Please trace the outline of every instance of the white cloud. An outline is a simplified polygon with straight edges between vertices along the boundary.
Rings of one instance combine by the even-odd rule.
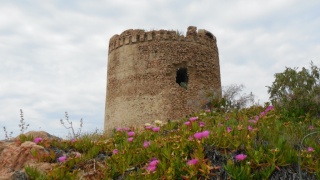
[[[318,31],[320,20],[318,11],[320,3],[315,0],[306,2],[283,0],[276,0],[261,2],[248,0],[244,1],[217,1],[205,0],[193,1],[189,0],[181,1],[158,0],[154,1],[141,0],[133,1],[122,0],[116,1],[83,1],[8,1],[0,3],[0,125],[14,130],[16,136],[19,131],[19,109],[23,109],[27,123],[35,130],[40,128],[51,133],[63,136],[67,131],[60,125],[59,120],[64,117],[64,112],[68,111],[72,120],[78,122],[82,116],[86,131],[93,131],[97,127],[102,129],[103,123],[106,82],[107,51],[109,38],[127,29],[176,29],[185,32],[189,25],[194,25],[201,29],[206,29],[210,31],[217,37],[220,56],[220,61],[222,80],[223,85],[234,84],[245,84],[247,93],[251,91],[262,101],[268,100],[266,85],[271,85],[274,73],[283,71],[285,66],[294,67],[308,66],[312,59],[319,67],[320,35]],[[0,139],[5,136],[0,130]]]

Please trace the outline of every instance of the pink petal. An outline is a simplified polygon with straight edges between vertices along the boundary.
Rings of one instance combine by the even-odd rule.
[[[34,142],[37,144],[42,141],[42,138],[40,137],[36,138],[35,137]]]
[[[209,136],[210,132],[207,130],[202,132],[202,137],[208,138],[207,137]]]
[[[198,161],[198,159],[192,159],[188,161],[187,164],[187,165],[192,166],[190,165],[195,165]]]
[[[194,134],[194,137],[197,139],[201,139],[203,135],[202,134],[201,132],[198,132]]]
[[[248,119],[248,122],[256,124],[258,122],[255,120],[250,119],[249,121]]]
[[[155,166],[160,162],[158,160],[154,160],[150,162],[149,165],[150,166]]]
[[[199,126],[202,127],[204,127],[204,122],[199,122]]]
[[[314,129],[314,126],[308,126],[310,127],[307,129],[312,130]]]
[[[147,169],[147,171],[152,172],[156,170],[156,166],[148,166]]]
[[[118,149],[114,149],[112,152],[113,154],[117,154],[118,153]]]
[[[136,134],[132,131],[128,132],[127,131],[127,135],[130,137],[136,136],[134,135]]]
[[[314,152],[314,149],[312,147],[308,147],[308,152]]]
[[[195,121],[199,118],[197,117],[192,117],[188,119],[192,122],[193,121]]]
[[[144,141],[143,147],[144,145],[145,148],[149,147],[150,143],[151,145],[150,141]]]
[[[58,158],[59,162],[65,162],[67,158],[66,156],[62,156]]]
[[[152,126],[145,126],[145,129],[149,130],[153,128]]]
[[[246,159],[247,155],[243,154],[239,154],[235,156],[236,160],[240,161],[244,161],[242,160]]]
[[[152,128],[153,131],[156,132],[160,131],[160,127],[156,127]]]

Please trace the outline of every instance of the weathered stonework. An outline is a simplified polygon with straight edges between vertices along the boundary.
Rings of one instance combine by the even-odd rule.
[[[160,30],[149,31],[128,29],[119,35],[115,35],[110,39],[109,46],[108,66],[107,75],[107,89],[104,130],[108,131],[116,127],[135,126],[156,120],[156,119],[164,121],[184,117],[202,108],[205,102],[207,92],[221,92],[220,69],[218,51],[215,36],[208,31],[191,26],[188,29],[186,37],[174,31]]]

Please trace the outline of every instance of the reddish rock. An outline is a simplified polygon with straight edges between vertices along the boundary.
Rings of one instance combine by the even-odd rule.
[[[43,147],[31,141],[27,141],[21,144],[17,141],[0,141],[0,180],[11,179],[13,174],[18,171],[24,172],[24,167],[26,166],[37,167],[41,171],[46,171],[50,169],[53,165],[46,163],[39,163],[37,159],[33,156],[31,152],[35,151],[41,155],[49,154],[49,152]],[[43,132],[37,132],[33,131],[35,132],[31,132],[24,134],[28,136],[31,135],[34,137],[49,138],[54,138],[50,134]]]

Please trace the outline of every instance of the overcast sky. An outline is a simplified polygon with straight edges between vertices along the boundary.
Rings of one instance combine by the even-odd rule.
[[[72,1],[60,0],[0,0],[0,126],[5,126],[9,132],[13,131],[15,136],[19,134],[20,109],[23,109],[25,122],[30,124],[28,130],[44,130],[50,133],[64,138],[68,132],[61,124],[59,120],[64,118],[64,112],[68,111],[70,120],[78,123],[81,117],[84,121],[83,132],[92,132],[97,128],[103,130],[105,98],[106,94],[107,54],[109,38],[128,29],[143,29],[147,30],[160,29],[178,30],[185,33],[188,26],[192,25],[202,29],[210,30],[216,37],[219,50],[222,85],[242,84],[246,87],[244,92],[248,93],[253,92],[260,103],[268,101],[268,95],[266,86],[270,86],[274,79],[274,74],[284,71],[285,67],[308,67],[311,60],[320,67],[320,0],[272,0],[266,1],[244,0],[240,1],[234,0],[219,1],[215,0],[94,0],[87,1],[83,0]],[[0,139],[4,139],[4,133],[1,128]]]

